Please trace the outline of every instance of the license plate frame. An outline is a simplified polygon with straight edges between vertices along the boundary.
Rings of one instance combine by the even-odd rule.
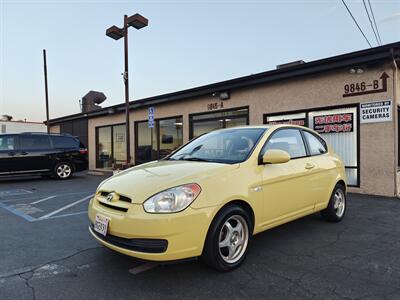
[[[110,221],[110,218],[104,216],[99,214],[96,214],[96,217],[94,225],[94,230],[105,237],[107,234]]]

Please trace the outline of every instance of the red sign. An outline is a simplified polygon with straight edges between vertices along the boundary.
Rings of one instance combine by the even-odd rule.
[[[341,114],[336,114],[320,116],[316,116],[313,118],[314,124],[314,130],[320,133],[330,133],[353,132],[353,113],[345,113]]]

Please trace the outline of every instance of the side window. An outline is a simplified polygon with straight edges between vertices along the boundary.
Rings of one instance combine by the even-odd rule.
[[[23,135],[19,136],[19,141],[21,150],[46,150],[51,148],[50,145],[50,141],[48,136],[46,135]]]
[[[276,131],[268,141],[263,152],[264,154],[268,150],[276,149],[281,150],[288,152],[291,158],[297,158],[306,156],[306,152],[303,140],[300,131],[297,129],[283,129]]]
[[[53,145],[55,148],[62,149],[78,148],[79,146],[79,142],[73,138],[69,137],[57,136],[52,136]]]
[[[0,151],[16,150],[15,149],[15,137],[13,136],[0,136]]]
[[[309,147],[310,154],[312,155],[316,155],[323,154],[327,152],[327,148],[325,143],[322,139],[307,131],[303,131],[304,135]]]

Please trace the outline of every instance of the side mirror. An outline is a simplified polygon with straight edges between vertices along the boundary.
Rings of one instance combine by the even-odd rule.
[[[265,152],[264,156],[263,154],[262,162],[265,164],[276,164],[285,163],[289,161],[290,161],[290,154],[285,151],[276,149],[272,149]]]

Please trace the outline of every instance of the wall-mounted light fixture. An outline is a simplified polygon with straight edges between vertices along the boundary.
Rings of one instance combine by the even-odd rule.
[[[352,74],[360,74],[364,73],[364,69],[360,67],[353,67],[349,69],[349,73]]]
[[[223,92],[220,92],[219,95],[220,100],[226,100],[230,99],[230,93],[227,91]]]

